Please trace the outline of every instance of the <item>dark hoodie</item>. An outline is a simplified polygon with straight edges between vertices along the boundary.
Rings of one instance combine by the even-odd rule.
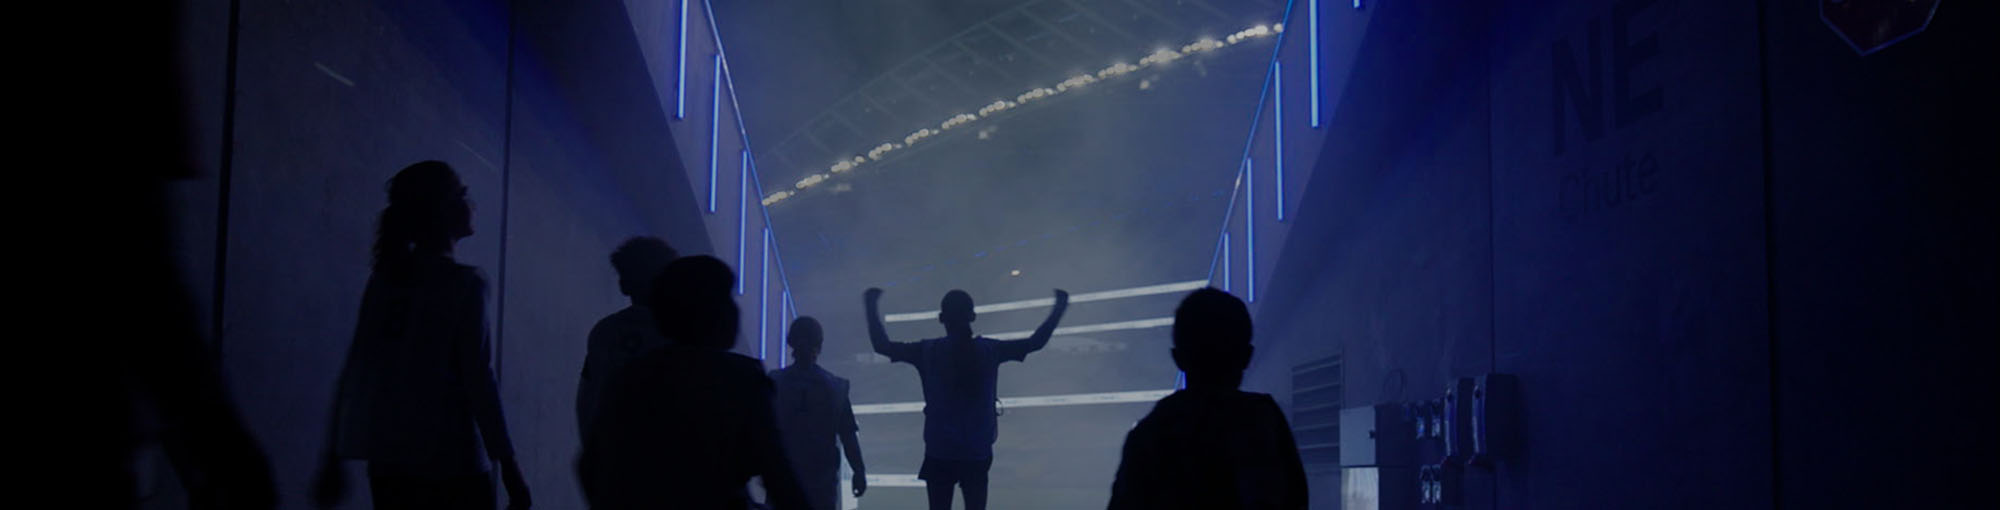
[[[1281,409],[1268,394],[1229,390],[1182,390],[1165,397],[1127,436],[1109,504],[1111,510],[1138,509],[1264,510],[1269,509],[1307,509],[1306,475],[1287,421]]]

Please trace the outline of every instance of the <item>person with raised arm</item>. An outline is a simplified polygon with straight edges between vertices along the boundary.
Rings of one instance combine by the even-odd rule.
[[[874,351],[896,362],[909,363],[918,370],[926,403],[924,432],[925,458],[918,475],[926,484],[931,510],[950,510],[954,485],[961,489],[967,510],[984,510],[987,498],[987,476],[993,462],[993,445],[997,437],[997,365],[1007,361],[1023,361],[1027,355],[1046,347],[1068,305],[1068,292],[1055,289],[1052,309],[1046,319],[1028,338],[1017,340],[997,340],[975,335],[970,327],[976,316],[971,296],[960,289],[947,292],[942,300],[938,319],[946,329],[946,336],[914,342],[894,342],[889,339],[877,305],[883,290],[871,287],[864,294],[870,340]]]

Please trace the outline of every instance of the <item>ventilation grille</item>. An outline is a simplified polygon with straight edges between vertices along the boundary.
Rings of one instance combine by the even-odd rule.
[[[1290,422],[1302,461],[1309,471],[1320,472],[1338,469],[1339,462],[1339,414],[1343,402],[1342,363],[1340,356],[1336,355],[1295,365],[1292,370],[1292,412]]]

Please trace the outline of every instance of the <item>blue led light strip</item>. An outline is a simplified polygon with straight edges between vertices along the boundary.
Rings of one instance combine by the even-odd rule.
[[[749,183],[749,152],[745,150],[741,152],[742,160],[742,167],[739,173],[739,198],[737,264],[736,263],[738,281],[736,287],[738,296],[745,295],[745,272],[744,260],[746,253],[747,215],[747,202]]]
[[[686,106],[686,70],[687,48],[687,16],[688,4],[693,0],[681,0],[680,5],[680,18],[677,28],[679,41],[678,46],[679,56],[677,60],[677,88],[676,119],[684,119]]]
[[[730,73],[726,50],[719,34],[712,5],[707,0],[703,0],[704,10],[719,57],[722,74],[730,79],[722,83],[729,92],[739,138],[745,151],[752,151],[745,122],[741,115],[742,109],[737,100],[737,94],[734,89],[733,77]],[[789,291],[790,287],[787,270],[782,258],[782,247],[773,247],[773,258],[778,266],[778,274],[781,287]],[[761,183],[761,174],[758,169],[754,154],[750,160],[750,177],[753,187],[760,191],[757,196],[761,199],[764,188]],[[772,225],[767,207],[763,207],[760,202],[760,213],[764,220],[763,225]]]
[[[1283,93],[1282,87],[1283,77],[1281,62],[1274,62],[1274,74],[1278,75],[1274,85],[1274,118],[1273,128],[1275,147],[1275,153],[1273,158],[1275,182],[1274,188],[1276,220],[1282,223],[1285,219],[1285,176],[1284,163],[1286,159],[1284,150]]]
[[[781,307],[779,318],[781,325],[781,336],[779,345],[780,349],[779,358],[779,367],[784,368],[787,364],[787,350],[791,320],[787,318],[792,313],[790,291],[787,289],[781,291]]]
[[[719,137],[719,120],[722,77],[722,61],[721,54],[717,53],[713,58],[714,64],[713,94],[710,131],[711,135],[710,148],[711,149],[709,170],[707,212],[712,213],[716,211],[717,172]]]
[[[1228,232],[1224,232],[1222,236],[1223,251],[1221,260],[1222,264],[1223,283],[1222,288],[1225,292],[1233,292],[1232,278],[1233,272],[1232,254],[1233,246]]]
[[[1317,7],[1319,0],[1309,0],[1309,48],[1310,116],[1310,126],[1315,129],[1321,127],[1320,100],[1321,92],[1320,88],[1319,25],[1319,16]],[[1356,6],[1359,7],[1359,0],[1356,0]]]
[[[1223,291],[1229,291],[1230,281],[1229,227],[1234,218],[1235,206],[1238,191],[1243,191],[1246,176],[1240,171],[1232,191],[1231,198],[1220,228],[1220,238],[1211,262],[1209,280],[1213,282],[1219,261],[1223,274]],[[1261,122],[1264,102],[1271,92],[1276,76],[1278,57],[1287,33],[1279,32],[1270,59],[1271,65],[1267,69],[1266,79],[1253,112],[1250,132],[1247,137],[1243,157],[1247,160],[1256,140],[1257,128]],[[1288,1],[1283,15],[1280,19],[1289,20],[1291,11],[1296,5],[1296,1]],[[1309,6],[1316,8],[1315,0],[1308,0]]]
[[[775,237],[771,240],[774,245],[772,255],[774,261],[778,267],[779,286],[789,293],[791,289],[785,263],[783,262],[782,247],[776,245]],[[761,191],[763,188],[761,184],[761,175],[758,169],[754,155],[750,161],[750,177],[752,186]],[[768,226],[773,224],[770,218],[768,208],[760,205],[760,212],[762,216],[764,225]],[[795,319],[797,315],[796,306],[794,302],[793,314]]]
[[[1259,125],[1262,121],[1263,106],[1272,91],[1273,81],[1277,78],[1275,74],[1279,51],[1288,32],[1280,32],[1271,56],[1272,65],[1268,67],[1265,81],[1255,104],[1259,106],[1253,110],[1251,129],[1246,139],[1243,155],[1246,159],[1250,157],[1251,150],[1254,146]],[[1231,190],[1230,200],[1219,230],[1223,231],[1222,235],[1226,241],[1228,227],[1234,220],[1234,213],[1237,199],[1244,186],[1244,177],[1240,168],[1238,177]],[[1220,243],[1217,252],[1212,258],[1210,280],[1214,280],[1214,261],[1226,256]],[[1288,19],[1295,4],[1288,1],[1284,16],[1279,19]]]
[[[759,354],[759,360],[765,359],[766,349],[768,338],[767,332],[769,322],[768,305],[770,245],[771,236],[769,226],[763,229],[762,243],[763,251],[760,259],[761,263],[760,276],[761,280],[760,293]]]
[[[743,178],[748,181],[744,188],[754,187],[760,191],[757,196],[761,198],[763,189],[740,106],[729,69],[725,49],[715,22],[713,7],[707,0],[703,0],[704,10],[716,50],[715,59],[717,93],[711,119],[711,154],[709,212],[715,212],[716,157],[715,152],[719,139],[719,117],[721,90],[727,89],[747,169]],[[764,277],[768,281],[768,264],[775,260],[777,267],[778,285],[782,290],[785,306],[793,318],[797,317],[796,305],[791,298],[791,289],[782,256],[782,248],[776,245],[775,235],[771,232],[769,210],[760,204],[759,211],[763,219],[766,247],[770,260],[764,262],[767,268]],[[693,0],[684,0],[681,6],[683,51],[685,55],[686,9]],[[747,197],[739,201],[739,223],[747,216]],[[744,227],[739,226],[739,254],[745,251],[741,246]],[[790,325],[786,322],[784,332],[788,335]],[[685,73],[683,64],[682,79],[684,89]],[[785,354],[781,343],[780,358]],[[742,276],[739,271],[739,283]]]
[[[1243,162],[1243,174],[1245,178],[1245,196],[1246,200],[1244,224],[1246,232],[1246,291],[1245,295],[1248,302],[1254,303],[1256,299],[1255,285],[1257,278],[1255,268],[1256,252],[1254,201],[1254,161],[1250,158],[1246,157]]]
[[[782,256],[782,247],[776,245],[775,233],[765,241],[770,245],[771,259],[776,263],[780,287],[790,310],[791,318],[795,320],[798,316],[796,304],[792,299],[788,275]],[[749,178],[753,187],[762,190],[761,177],[754,156],[749,159]],[[767,207],[760,205],[759,209],[766,229],[772,224]],[[780,358],[784,356],[784,348],[781,344]],[[747,134],[745,140],[747,148]],[[789,335],[787,328],[785,335]]]

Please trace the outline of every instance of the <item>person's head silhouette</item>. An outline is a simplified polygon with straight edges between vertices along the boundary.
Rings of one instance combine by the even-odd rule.
[[[650,287],[653,281],[661,272],[664,267],[678,257],[676,251],[662,239],[648,236],[630,238],[620,245],[610,256],[611,263],[619,276],[619,285],[621,293],[632,298],[635,304],[650,304]]]
[[[667,265],[655,279],[651,290],[655,324],[662,336],[680,345],[726,350],[733,346],[738,332],[739,311],[730,294],[734,285],[734,275],[727,265],[712,256],[700,255],[677,259]]]
[[[968,292],[955,289],[946,293],[941,300],[939,320],[946,328],[949,335],[956,337],[970,337],[970,325],[976,318],[973,301]]]
[[[821,325],[815,318],[808,316],[801,316],[793,321],[790,327],[786,343],[791,347],[795,362],[802,365],[811,365],[815,364],[821,353],[823,342],[823,333]]]
[[[1195,290],[1185,298],[1176,309],[1172,334],[1172,356],[1178,366],[1186,373],[1189,387],[1225,386],[1232,388],[1240,384],[1242,373],[1247,367],[1253,352],[1251,342],[1253,331],[1252,321],[1244,302],[1232,295],[1213,288]]]
[[[377,269],[396,269],[415,254],[448,254],[456,241],[472,235],[472,206],[467,196],[467,190],[451,167],[440,161],[423,161],[402,169],[387,183],[388,205],[381,213],[378,222],[376,243],[373,248],[374,264]]]

